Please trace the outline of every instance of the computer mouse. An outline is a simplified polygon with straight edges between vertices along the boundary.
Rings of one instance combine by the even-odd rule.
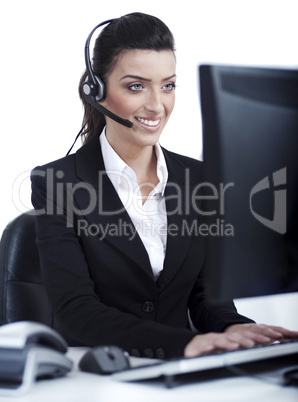
[[[7,324],[0,327],[0,347],[10,347],[18,349],[22,349],[29,345],[42,346],[48,347],[62,353],[66,353],[68,346],[66,342],[62,336],[52,328],[44,324],[30,321],[21,321]]]
[[[84,354],[79,363],[79,367],[82,371],[94,373],[99,374],[111,374],[118,371],[125,370],[130,368],[129,360],[129,356],[127,352],[116,346],[99,346],[89,350]]]
[[[284,383],[286,385],[291,385],[298,386],[298,367],[295,368],[291,369],[290,369],[286,371],[283,375]]]

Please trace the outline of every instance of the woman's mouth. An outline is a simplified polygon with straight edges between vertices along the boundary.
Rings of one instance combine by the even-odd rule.
[[[140,124],[141,125],[146,127],[147,128],[154,129],[158,127],[159,127],[161,121],[160,117],[159,119],[151,120],[153,119],[146,119],[138,117],[135,117],[136,119]]]

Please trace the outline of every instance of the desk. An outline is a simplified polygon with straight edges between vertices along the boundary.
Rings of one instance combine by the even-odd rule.
[[[131,383],[125,383],[117,382],[109,377],[80,372],[77,364],[86,349],[82,348],[70,348],[68,355],[75,363],[73,369],[67,376],[53,380],[47,380],[36,383],[29,393],[21,397],[15,398],[8,398],[0,397],[0,402],[135,402],[260,402],[298,402],[298,388],[281,386],[264,382],[256,378],[245,376],[221,375],[210,377],[204,381],[198,381],[203,375],[197,373],[194,377],[172,389],[167,389],[162,380],[147,381]],[[245,314],[259,322],[270,324],[279,324],[294,330],[298,329],[297,307],[298,303],[298,293],[292,294],[238,300],[236,304],[240,313]]]
[[[224,376],[213,376],[204,381],[197,381],[203,375],[196,373],[193,377],[182,381],[174,388],[167,389],[162,380],[155,380],[130,383],[124,383],[113,380],[108,376],[102,376],[80,372],[77,367],[78,361],[85,352],[85,348],[70,348],[68,355],[75,363],[74,368],[66,377],[53,380],[45,380],[36,383],[29,393],[21,397],[13,398],[0,398],[0,402],[10,402],[14,401],[23,402],[153,402],[183,402],[259,402],[298,402],[298,388],[281,386],[264,382],[252,377]]]

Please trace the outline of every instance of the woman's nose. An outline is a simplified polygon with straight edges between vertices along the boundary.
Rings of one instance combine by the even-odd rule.
[[[153,90],[148,94],[148,98],[145,106],[146,110],[157,113],[159,113],[163,111],[163,107],[162,102],[161,95],[159,91],[160,90]]]

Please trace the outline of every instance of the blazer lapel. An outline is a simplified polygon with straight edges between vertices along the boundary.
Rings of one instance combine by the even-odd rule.
[[[98,136],[96,135],[89,140],[86,144],[77,151],[76,156],[76,174],[85,183],[85,186],[79,186],[74,195],[77,203],[82,211],[87,211],[84,216],[89,225],[90,230],[93,228],[94,233],[103,239],[109,242],[117,249],[135,262],[153,279],[153,275],[148,254],[129,216],[105,171],[101,149]]]

